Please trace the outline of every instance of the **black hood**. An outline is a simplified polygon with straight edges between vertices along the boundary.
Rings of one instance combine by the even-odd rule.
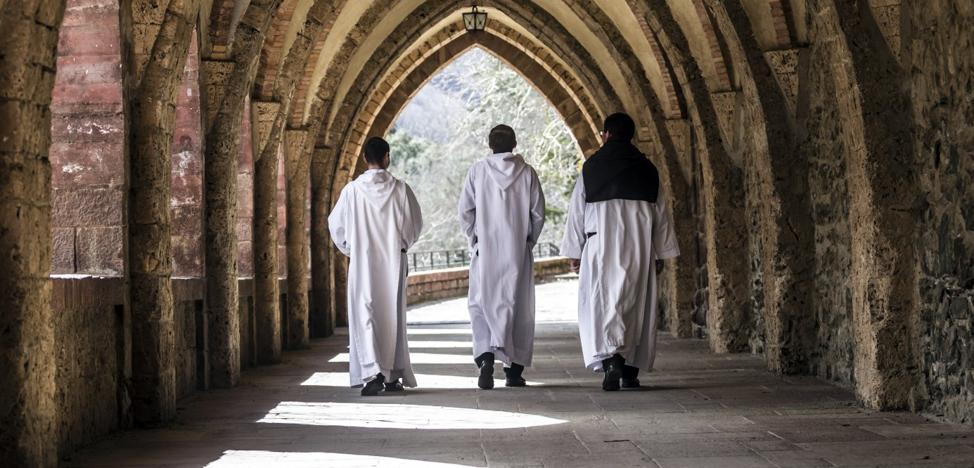
[[[582,173],[584,179],[586,202],[590,203],[615,199],[638,200],[656,203],[659,192],[659,178],[658,171],[654,164],[641,153],[630,141],[610,140],[584,163]]]

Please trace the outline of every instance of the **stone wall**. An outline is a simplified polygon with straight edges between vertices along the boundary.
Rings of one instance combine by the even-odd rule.
[[[70,276],[53,278],[53,306],[55,321],[57,405],[60,417],[59,453],[67,454],[112,432],[132,426],[129,380],[131,376],[131,318],[125,306],[125,287],[123,278],[113,277]],[[177,398],[182,399],[209,387],[204,302],[204,279],[173,279],[173,293],[176,351],[174,360]],[[252,313],[252,280],[242,278],[240,282],[241,346],[241,368],[255,367]],[[281,292],[288,288],[282,279]],[[286,295],[281,295],[282,304],[286,304]]]
[[[52,307],[55,312],[55,338],[57,353],[56,387],[60,418],[59,449],[62,454],[92,442],[110,432],[131,426],[132,421],[129,380],[131,376],[131,318],[125,307],[125,287],[123,278],[87,277],[58,277],[53,280],[53,296]],[[176,348],[175,371],[178,398],[184,398],[198,390],[206,388],[205,365],[205,343],[203,339],[203,280],[173,280],[176,329]]]
[[[416,273],[409,275],[407,279],[407,303],[412,305],[428,301],[448,298],[461,297],[467,294],[468,289],[469,271],[467,267]],[[570,272],[570,260],[565,258],[549,258],[535,261],[535,279],[540,280]]]
[[[240,357],[242,369],[258,367],[256,338],[254,299],[254,282],[252,278],[239,278],[238,283],[239,298],[238,303],[238,309],[240,328]],[[287,308],[287,282],[286,278],[280,278],[278,288],[281,293],[279,297],[279,313],[284,321]],[[286,329],[282,327],[280,332],[282,343],[286,340]]]
[[[242,119],[236,188],[237,192],[236,233],[238,248],[238,275],[242,277],[252,277],[254,273],[253,254],[253,190],[254,186],[253,169],[253,143],[251,133],[250,114],[246,112]],[[245,108],[250,108],[249,99]]]
[[[130,403],[126,380],[130,376],[131,364],[129,358],[131,350],[128,318],[124,305],[124,284],[121,278],[88,278],[79,279],[54,278],[52,308],[54,312],[56,357],[57,367],[55,375],[57,393],[56,398],[60,418],[59,451],[63,454],[92,442],[102,435],[130,425]]]
[[[177,399],[185,398],[196,391],[208,388],[206,349],[206,321],[204,313],[204,281],[200,279],[182,279],[173,281],[173,291],[175,314],[175,341],[176,393]]]
[[[124,269],[123,253],[124,237],[124,126],[118,1],[114,0],[69,0],[60,32],[56,80],[52,100],[52,142],[50,156],[52,169],[54,249],[52,263],[53,274],[77,273],[107,275],[121,275]]]
[[[178,277],[201,277],[203,273],[202,184],[203,179],[202,148],[202,128],[199,81],[199,57],[196,34],[190,46],[181,84],[178,90],[174,133],[172,149],[172,176],[171,197],[173,276]]]
[[[926,410],[936,415],[968,423],[974,423],[974,261],[974,82],[974,3],[963,0],[930,2],[915,0],[906,11],[911,35],[908,62],[912,71],[911,93],[913,102],[917,165],[920,173],[919,241],[918,250],[919,289],[918,294],[919,318],[917,322],[918,350]]]

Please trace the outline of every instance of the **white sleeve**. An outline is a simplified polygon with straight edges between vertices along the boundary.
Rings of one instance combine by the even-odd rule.
[[[403,183],[406,197],[402,230],[402,235],[403,249],[407,250],[412,247],[418,239],[422,231],[423,223],[421,208],[413,192],[408,184]]]
[[[529,248],[533,248],[537,243],[539,239],[545,223],[545,210],[546,202],[539,178],[534,170],[531,169],[532,183],[530,217],[530,225],[531,229],[528,240]]]
[[[658,259],[667,259],[679,256],[680,252],[672,221],[667,209],[667,206],[661,192],[654,207],[652,240],[654,256]]]
[[[463,186],[458,204],[458,211],[461,227],[468,240],[468,244],[472,250],[478,241],[476,237],[476,205],[475,190],[471,179],[472,171],[472,167],[464,180]]]
[[[586,240],[584,229],[585,209],[585,193],[583,176],[579,174],[570,199],[568,215],[564,236],[561,246],[560,252],[562,256],[580,260]]]
[[[328,226],[332,240],[338,249],[346,256],[350,256],[350,246],[346,237],[347,232],[346,229],[348,221],[348,194],[349,186],[346,186],[341,192],[338,201],[328,217]]]

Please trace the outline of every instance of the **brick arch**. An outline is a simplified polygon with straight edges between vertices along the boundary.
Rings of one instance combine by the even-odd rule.
[[[254,80],[254,94],[263,100],[270,99],[279,70],[287,53],[284,49],[288,31],[292,26],[292,22],[295,21],[294,14],[300,0],[284,0],[278,8],[269,27],[260,55],[258,67]]]
[[[237,24],[242,13],[240,6],[246,4],[232,0],[213,0],[209,13],[208,34],[203,44],[203,55],[212,58],[228,58],[233,37],[233,31]]]
[[[355,26],[345,37],[339,49],[332,58],[325,75],[317,84],[312,82],[319,59],[329,35],[324,33],[314,41],[300,81],[296,88],[288,119],[288,125],[295,128],[302,127],[315,128],[321,123],[313,120],[321,118],[322,113],[330,110],[332,99],[327,92],[336,88],[340,75],[339,68],[331,64],[347,62],[357,50],[361,41],[368,33],[399,0],[374,0],[358,20]]]
[[[559,113],[571,130],[583,152],[588,154],[598,148],[598,142],[589,111],[576,107],[570,91],[559,85],[552,75],[525,53],[494,34],[486,33],[475,35],[463,34],[442,45],[407,75],[400,77],[391,77],[381,85],[380,90],[389,84],[391,90],[384,99],[383,105],[374,110],[364,109],[354,121],[354,127],[349,133],[350,137],[339,150],[340,154],[358,155],[367,135],[385,134],[394,122],[396,117],[420,88],[438,71],[471,48],[478,46],[505,62],[519,73],[540,92]]]
[[[414,16],[427,18],[426,23],[402,24],[373,55],[379,57],[389,57],[388,62],[374,61],[358,75],[355,85],[341,102],[331,103],[338,106],[334,112],[336,119],[323,125],[324,141],[318,141],[332,147],[341,147],[337,142],[342,141],[351,131],[353,110],[367,105],[373,89],[378,86],[380,77],[384,71],[393,68],[401,56],[409,61],[408,47],[430,23],[434,24],[447,15],[454,14],[457,10],[456,6],[440,9],[438,14],[424,9],[415,12]],[[535,30],[544,47],[548,47],[552,54],[559,55],[569,63],[574,64],[587,89],[603,102],[605,108],[614,110],[623,109],[622,103],[609,86],[608,82],[584,47],[559,23],[544,11],[533,5],[504,0],[491,5],[527,30]],[[342,186],[354,172],[355,155],[336,153],[336,171],[333,188]],[[322,88],[327,84],[323,79]]]
[[[719,34],[719,30],[707,10],[702,0],[692,0],[699,21],[705,34],[705,38],[710,52],[709,58],[713,63],[715,74],[712,81],[712,91],[721,91],[734,89],[735,85],[732,81],[732,68],[729,62],[729,57],[725,57],[725,53],[721,44],[722,40]]]
[[[699,69],[706,79],[707,84],[710,91],[727,91],[733,89],[732,74],[728,61],[723,52],[717,30],[710,17],[702,0],[666,0],[657,2],[653,0],[653,9],[666,12],[675,18],[688,42],[689,48],[688,53],[700,64]]]
[[[595,100],[610,109],[622,108],[618,97],[605,86],[606,80],[591,59],[569,33],[541,10],[528,8],[520,2],[504,1],[493,5],[530,30],[539,30],[537,37],[545,39],[530,43],[532,49],[548,49],[547,55],[561,57],[568,63],[582,65],[576,70],[582,83],[582,89],[592,93]],[[388,61],[381,64],[377,62],[369,64],[370,69],[363,69],[355,81],[359,89],[350,90],[351,94],[365,95],[360,89],[378,82],[377,74],[384,70],[393,68],[401,56],[415,61],[421,54],[410,56],[406,53],[424,29],[459,11],[457,5],[442,5],[426,4],[413,13],[413,17],[424,18],[424,22],[401,24],[374,54],[378,57],[389,57]],[[326,132],[320,144],[332,144],[348,125],[343,122],[339,124],[326,120],[333,115],[337,115],[336,120],[343,120],[342,106],[358,106],[366,103],[350,104],[354,101],[346,98],[337,101],[329,92],[335,89],[346,71],[332,67],[319,85],[319,97],[324,103],[323,107],[326,111],[324,128]],[[357,40],[343,46],[343,50],[349,49],[347,58],[352,54]],[[366,29],[373,24],[372,20],[365,18],[362,27]]]

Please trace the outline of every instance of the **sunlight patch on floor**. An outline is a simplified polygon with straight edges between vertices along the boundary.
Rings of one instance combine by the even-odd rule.
[[[443,389],[473,389],[477,388],[477,378],[451,375],[416,374],[418,388]],[[347,388],[350,387],[349,373],[340,372],[317,372],[300,384],[303,386],[313,386]],[[543,386],[544,384],[540,382],[532,382],[528,381],[528,386]],[[499,380],[497,384],[502,385],[504,380]]]
[[[375,468],[393,466],[400,468],[467,468],[463,465],[367,455],[347,454],[323,452],[282,452],[243,450],[226,450],[218,460],[208,464],[205,468],[264,468],[268,467],[297,468],[342,467],[363,468]]]
[[[411,328],[407,327],[407,335],[446,335],[463,334],[470,335],[472,332],[470,328],[419,328],[413,327]]]
[[[566,421],[542,416],[520,413],[452,407],[397,404],[383,404],[312,402],[282,402],[257,422],[267,423],[388,429],[454,430],[461,429],[501,429],[543,426],[565,423]]]
[[[409,340],[409,348],[427,348],[436,349],[459,348],[463,349],[464,348],[470,349],[473,344],[469,341],[443,341],[431,340],[427,341],[421,340]]]
[[[423,353],[410,353],[411,364],[469,364],[473,365],[474,361],[472,356],[468,354],[463,355],[447,354]],[[340,353],[328,361],[330,363],[349,363],[349,353]]]

